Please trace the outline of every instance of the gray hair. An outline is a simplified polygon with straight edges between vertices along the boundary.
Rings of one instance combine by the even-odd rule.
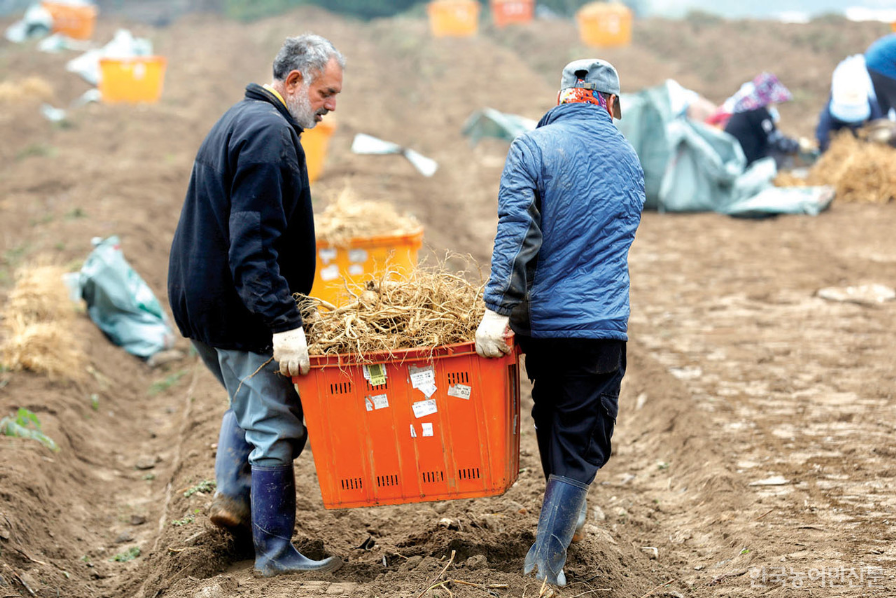
[[[273,63],[273,75],[275,80],[284,81],[290,72],[294,70],[301,72],[304,84],[310,84],[332,59],[335,59],[341,68],[345,69],[345,57],[326,39],[317,35],[307,33],[299,36],[286,38]]]

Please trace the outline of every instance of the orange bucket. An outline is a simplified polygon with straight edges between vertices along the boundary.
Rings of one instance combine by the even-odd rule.
[[[475,35],[478,29],[478,21],[480,9],[480,3],[474,0],[434,0],[427,5],[431,33],[435,37],[463,37]]]
[[[53,21],[53,32],[61,33],[75,39],[89,39],[93,35],[97,13],[97,7],[93,5],[73,5],[44,1],[40,5],[51,14]]]
[[[596,2],[584,6],[576,13],[576,17],[581,41],[586,45],[600,47],[613,47],[630,45],[633,13],[628,7],[617,3],[604,3]]]
[[[310,295],[336,305],[340,303],[346,294],[345,286],[361,291],[365,281],[382,273],[387,267],[399,274],[412,270],[417,265],[417,254],[422,245],[423,231],[422,227],[416,232],[409,234],[353,238],[344,246],[336,246],[323,242],[317,243],[317,263],[314,282]]]
[[[492,16],[495,26],[499,27],[503,27],[510,24],[517,24],[528,23],[533,19],[535,0],[491,0],[490,4]]]
[[[365,364],[359,364],[356,356],[312,356],[310,374],[292,378],[301,399],[324,505],[326,509],[361,507],[492,496],[505,492],[517,480],[519,469],[519,352],[516,347],[510,354],[498,359],[479,358],[472,342],[434,348],[417,349],[365,355]]]
[[[165,57],[155,56],[141,56],[118,59],[112,58],[100,58],[101,75],[99,86],[102,102],[113,103],[123,102],[130,103],[153,103],[159,100],[162,92],[165,71],[167,63]]]
[[[306,130],[303,132],[301,141],[305,155],[308,174],[309,182],[313,182],[318,179],[323,169],[328,149],[329,141],[337,127],[334,120],[329,119],[318,122],[314,128]]]

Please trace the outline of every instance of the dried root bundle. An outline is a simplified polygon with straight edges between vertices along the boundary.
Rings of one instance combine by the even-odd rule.
[[[305,319],[310,355],[351,354],[361,357],[373,352],[420,348],[433,348],[438,346],[472,341],[484,311],[482,300],[482,285],[476,286],[468,282],[463,276],[440,270],[417,269],[410,274],[400,278],[391,273],[376,281],[368,281],[365,290],[348,304],[336,308],[317,299],[297,295],[297,301]],[[318,306],[324,307],[323,311],[314,313]]]
[[[352,239],[390,235],[406,235],[418,232],[422,226],[412,215],[399,213],[390,203],[359,200],[350,188],[346,187],[325,209],[321,214],[315,216],[315,227],[318,240],[333,246],[347,246]]]
[[[842,131],[834,137],[828,150],[811,169],[806,179],[800,179],[783,173],[776,178],[775,184],[779,186],[801,186],[830,185],[836,188],[836,201],[848,202],[887,203],[896,198],[896,149],[888,145],[860,140],[856,138],[848,131]]]

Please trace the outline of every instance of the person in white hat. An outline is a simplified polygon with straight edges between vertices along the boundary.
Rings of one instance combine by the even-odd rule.
[[[830,98],[820,113],[816,131],[816,137],[820,151],[825,152],[829,147],[831,134],[843,129],[848,129],[854,133],[868,122],[885,117],[876,98],[871,78],[868,73],[863,55],[859,54],[849,57],[840,62],[833,72]]]
[[[533,416],[546,487],[534,542],[525,559],[524,574],[535,570],[537,577],[555,585],[566,586],[565,564],[567,547],[584,529],[587,489],[610,457],[621,383],[625,373],[629,291],[628,251],[634,239],[645,200],[644,175],[637,154],[612,121],[621,117],[619,77],[615,68],[604,60],[587,59],[572,62],[563,69],[557,105],[543,116],[536,129],[518,136],[510,146],[500,184],[497,229],[489,279],[484,292],[485,313],[476,335],[476,351],[482,357],[498,357],[510,350],[506,339],[513,333],[525,353],[527,374],[533,381]]]

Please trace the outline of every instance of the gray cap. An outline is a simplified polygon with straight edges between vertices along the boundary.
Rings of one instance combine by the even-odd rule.
[[[621,110],[619,106],[620,84],[617,71],[609,62],[599,59],[581,59],[569,63],[564,67],[561,78],[560,90],[578,87],[615,95],[617,96],[613,116],[621,120]]]

